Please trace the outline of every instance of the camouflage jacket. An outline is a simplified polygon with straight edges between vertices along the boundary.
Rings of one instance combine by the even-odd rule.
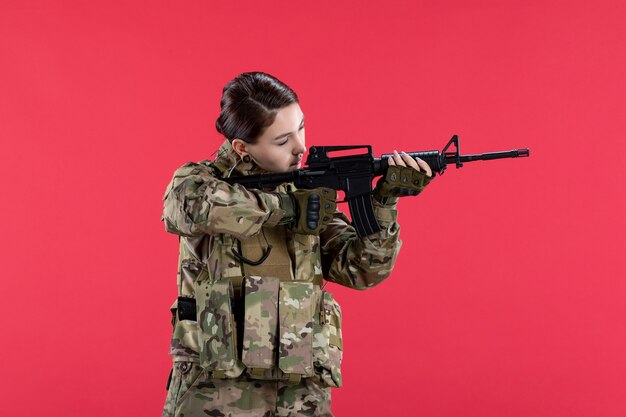
[[[294,234],[280,223],[284,213],[276,196],[268,191],[286,191],[293,184],[283,184],[274,190],[254,190],[220,181],[221,177],[266,173],[253,163],[239,161],[227,140],[220,148],[215,161],[189,162],[176,171],[165,192],[163,216],[166,231],[179,235],[178,299],[172,307],[173,334],[170,352],[176,361],[197,361],[216,378],[237,377],[245,371],[252,378],[298,380],[302,377],[315,377],[331,386],[341,386],[340,362],[342,357],[341,310],[331,294],[322,288],[323,279],[351,288],[363,290],[378,284],[389,276],[401,245],[395,207],[381,205],[374,201],[375,214],[383,230],[360,239],[345,215],[337,209],[333,219],[319,236]],[[181,317],[182,301],[195,300],[196,311],[193,318]],[[250,265],[241,259],[264,260],[258,265]]]

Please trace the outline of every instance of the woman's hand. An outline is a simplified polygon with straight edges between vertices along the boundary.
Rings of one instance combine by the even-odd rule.
[[[403,152],[400,154],[395,150],[393,157],[389,157],[387,162],[389,166],[385,175],[379,179],[373,192],[374,198],[379,202],[386,205],[394,205],[397,201],[397,197],[406,196],[413,196],[418,194],[430,183],[432,176],[432,171],[426,162],[418,158],[415,159]]]
[[[391,166],[404,166],[411,167],[421,172],[421,171],[425,172],[428,177],[432,177],[432,170],[426,162],[419,158],[415,159],[410,156],[404,152],[399,153],[394,149],[394,156],[388,158],[388,164]]]
[[[280,206],[285,212],[284,218],[291,230],[297,233],[319,235],[326,227],[326,226],[332,219],[337,206],[336,200],[338,195],[335,190],[330,188],[321,187],[313,189],[300,189],[286,194],[280,193],[276,193],[280,200]]]

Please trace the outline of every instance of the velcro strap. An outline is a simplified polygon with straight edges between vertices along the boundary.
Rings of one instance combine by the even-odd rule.
[[[248,368],[251,375],[255,377],[260,378],[264,377],[265,373],[266,370],[261,368]]]
[[[397,218],[397,210],[393,207],[385,207],[380,205],[374,204],[374,210],[375,216],[378,221],[388,223],[395,222]]]
[[[289,375],[289,379],[288,379],[290,383],[295,384],[299,383],[301,380],[301,375],[299,374],[287,374]]]
[[[211,378],[220,379],[224,379],[226,378],[226,374],[225,371],[210,371]]]

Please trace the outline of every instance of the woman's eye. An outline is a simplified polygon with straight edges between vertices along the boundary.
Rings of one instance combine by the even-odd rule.
[[[288,140],[283,141],[285,142],[279,143],[278,142],[278,146],[282,146],[286,144],[288,141]]]
[[[301,130],[305,128],[305,126],[303,125],[298,129]]]

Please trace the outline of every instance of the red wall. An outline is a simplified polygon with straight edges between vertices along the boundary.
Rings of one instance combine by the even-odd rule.
[[[473,163],[436,179],[423,194],[398,204],[404,244],[393,274],[381,287],[362,293],[331,285],[343,306],[345,343],[344,388],[334,391],[333,409],[337,416],[426,416],[431,417],[626,416],[626,295],[624,162],[625,92],[624,4],[617,1],[455,1],[315,2],[139,1],[63,2],[3,0],[0,4],[0,173],[4,183],[0,207],[2,278],[0,414],[15,416],[152,416],[161,413],[169,365],[169,306],[176,295],[177,239],[160,224],[161,198],[174,169],[187,161],[209,158],[222,141],[214,128],[222,86],[241,71],[262,70],[281,78],[298,92],[307,120],[307,144],[373,144],[376,152],[440,149],[454,133],[460,134],[462,151],[470,153],[530,147],[532,158]]]

